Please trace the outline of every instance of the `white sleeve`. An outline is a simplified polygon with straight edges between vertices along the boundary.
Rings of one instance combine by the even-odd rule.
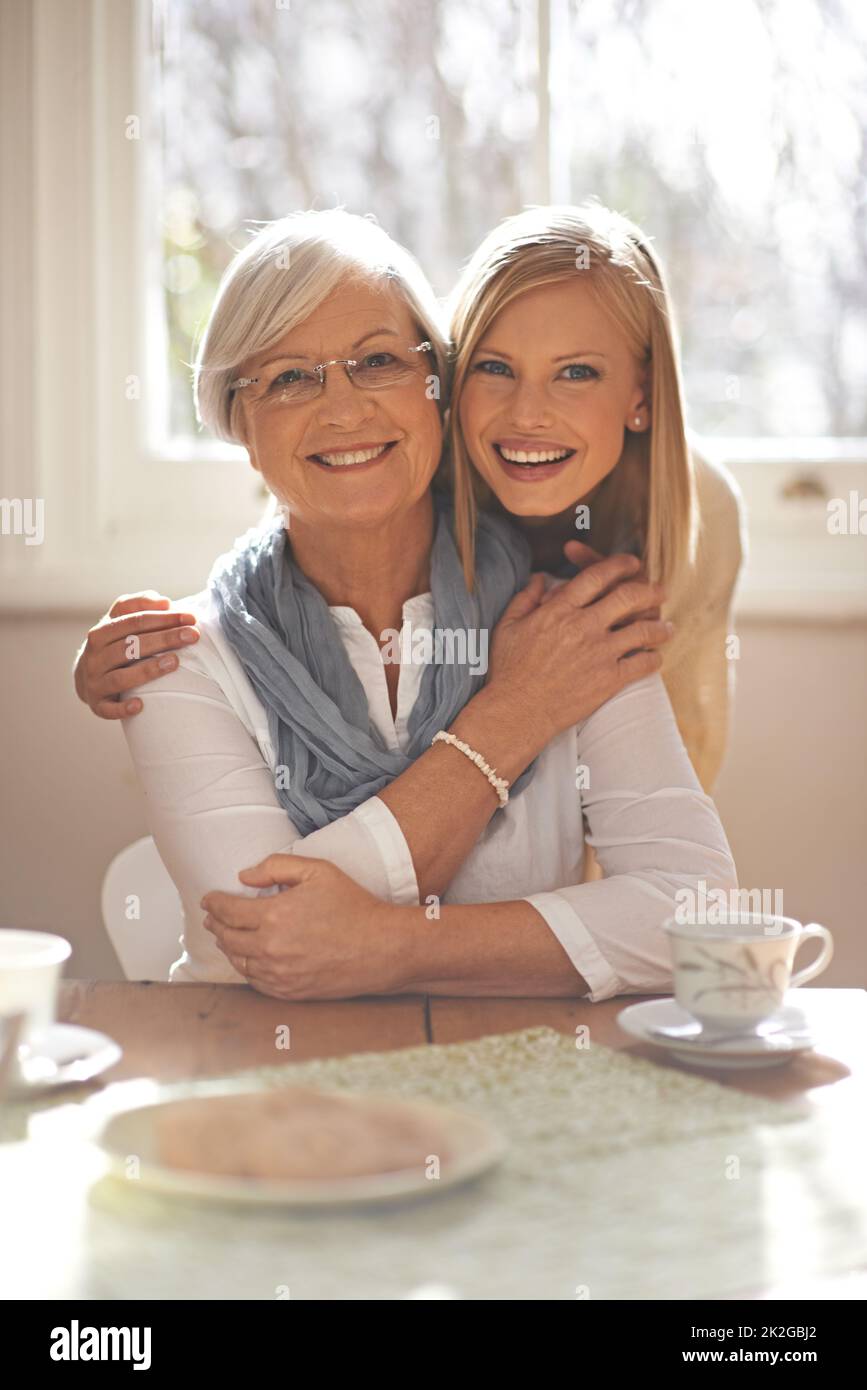
[[[657,674],[628,686],[577,727],[578,763],[586,769],[587,788],[582,791],[583,810],[591,827],[587,842],[594,847],[605,878],[532,896],[527,899],[540,912],[591,989],[586,997],[595,1002],[622,993],[671,993],[672,981],[669,948],[661,923],[676,912],[678,890],[697,892],[701,880],[708,890],[737,888],[736,870],[726,837],[712,799],[702,791],[681,738],[663,682]]]
[[[418,904],[418,887],[411,855],[398,821],[378,797],[373,797],[346,816],[306,836],[301,836],[278,801],[273,775],[258,745],[217,681],[204,669],[197,652],[183,655],[181,666],[155,683],[137,688],[144,709],[122,725],[145,796],[150,829],[161,858],[180,893],[185,919],[185,961],[191,968],[172,973],[172,978],[242,981],[202,925],[201,896],[214,889],[254,896],[259,892],[239,883],[237,873],[277,851],[329,859],[379,898],[401,904]]]

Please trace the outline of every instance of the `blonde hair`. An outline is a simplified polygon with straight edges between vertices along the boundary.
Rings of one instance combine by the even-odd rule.
[[[608,552],[627,541],[631,529],[638,532],[649,577],[670,586],[683,567],[694,562],[698,519],[693,466],[686,434],[677,331],[662,269],[638,226],[592,199],[579,206],[533,207],[506,219],[488,235],[468,262],[451,296],[451,335],[454,346],[451,407],[448,434],[449,470],[454,491],[456,533],[468,588],[474,584],[474,537],[478,505],[489,505],[493,496],[470,462],[460,427],[458,404],[474,350],[500,310],[528,290],[585,274],[595,295],[625,336],[635,359],[650,368],[652,379],[650,431],[628,434],[619,462],[602,483],[592,505],[594,547]]]
[[[236,255],[224,273],[197,352],[194,367],[194,395],[197,419],[218,437],[232,443],[242,442],[237,426],[238,394],[229,387],[241,362],[279,342],[292,328],[305,321],[334,290],[348,279],[394,287],[407,306],[423,338],[431,341],[439,384],[440,411],[444,411],[447,397],[448,348],[441,324],[441,310],[433,290],[418,262],[373,220],[338,209],[299,212],[260,226],[246,247]]]

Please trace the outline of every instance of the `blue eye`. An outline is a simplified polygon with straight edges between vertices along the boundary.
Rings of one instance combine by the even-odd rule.
[[[385,351],[369,354],[365,357],[360,365],[365,369],[378,370],[393,365],[396,359],[393,355]]]
[[[599,376],[599,372],[593,367],[586,364],[570,363],[564,368],[563,371],[570,374],[564,378],[568,381],[582,381],[595,378]],[[578,372],[585,373],[589,373],[589,376],[571,375]]]
[[[510,369],[506,363],[498,360],[491,359],[477,362],[474,366],[473,370],[494,376],[504,376],[510,373]]]

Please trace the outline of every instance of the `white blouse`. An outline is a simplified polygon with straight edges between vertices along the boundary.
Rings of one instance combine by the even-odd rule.
[[[492,818],[441,900],[448,904],[526,899],[539,912],[591,988],[585,997],[594,1002],[622,993],[671,992],[670,952],[660,924],[675,911],[677,890],[705,880],[708,889],[737,887],[732,856],[713,802],[701,789],[680,736],[662,680],[658,675],[633,683],[579,725],[556,737],[539,756],[532,782]],[[200,898],[211,889],[258,896],[238,881],[237,872],[278,851],[330,860],[381,899],[399,904],[419,904],[418,886],[409,848],[396,818],[377,796],[346,816],[306,836],[300,835],[279,803],[274,784],[276,761],[265,709],[222,631],[214,602],[207,591],[178,603],[197,616],[201,639],[190,649],[180,650],[177,670],[137,689],[144,709],[122,725],[146,798],[151,834],[181,897],[184,915],[184,952],[171,968],[170,980],[245,983],[204,928]],[[331,615],[366,693],[372,723],[392,749],[407,747],[407,723],[425,668],[409,659],[400,668],[396,718],[392,717],[380,647],[351,607],[331,607]],[[426,593],[405,603],[402,618],[413,634],[433,627],[433,599]],[[604,879],[582,884],[585,815]]]

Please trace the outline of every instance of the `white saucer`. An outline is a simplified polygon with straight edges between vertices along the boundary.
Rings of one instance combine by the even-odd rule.
[[[39,1035],[37,1056],[28,1058],[32,1072],[28,1079],[10,1078],[7,1091],[8,1098],[27,1098],[44,1090],[87,1081],[116,1063],[122,1057],[122,1048],[107,1035],[78,1025],[54,1023]],[[37,1064],[44,1058],[56,1064],[57,1070],[42,1072]]]
[[[750,1069],[783,1064],[799,1053],[815,1046],[815,1040],[809,1030],[808,1020],[802,1010],[794,1006],[784,1005],[764,1023],[783,1024],[782,1030],[765,1036],[759,1034],[743,1036],[710,1045],[699,1039],[665,1039],[648,1032],[651,1027],[673,1027],[694,1022],[693,1017],[672,998],[641,1002],[626,1008],[617,1015],[617,1022],[624,1030],[642,1041],[660,1047],[682,1061],[702,1068]]]

